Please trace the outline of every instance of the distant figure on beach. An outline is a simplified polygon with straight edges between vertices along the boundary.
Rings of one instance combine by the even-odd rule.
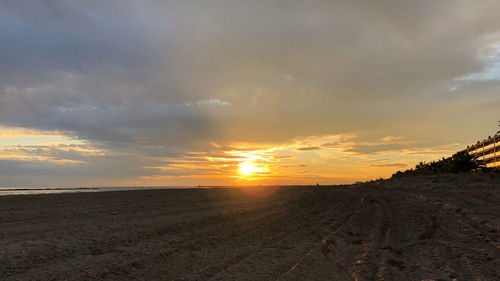
[[[316,183],[316,187],[319,187],[319,183]]]

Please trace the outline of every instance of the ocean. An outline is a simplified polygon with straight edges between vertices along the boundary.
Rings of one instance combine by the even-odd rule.
[[[179,189],[196,188],[200,188],[200,187],[186,186],[169,186],[167,187],[0,187],[0,196],[11,195],[30,195],[49,194],[68,193],[91,192],[123,191],[132,190],[139,190],[162,189]],[[201,187],[202,188],[209,188],[207,187]]]

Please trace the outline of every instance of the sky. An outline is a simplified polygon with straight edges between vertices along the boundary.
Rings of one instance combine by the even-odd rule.
[[[292,184],[340,184],[388,177],[398,170],[410,168],[417,163],[447,156],[496,132],[500,111],[500,1],[440,0],[403,1],[399,0],[255,0],[251,1],[227,0],[141,0],[78,1],[60,0],[2,0],[0,7],[0,186],[166,186]]]

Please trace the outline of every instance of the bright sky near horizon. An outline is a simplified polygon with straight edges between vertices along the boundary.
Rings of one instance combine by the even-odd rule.
[[[448,156],[468,145],[495,133],[500,115],[500,1],[444,0],[440,1],[362,0],[262,0],[246,1],[230,0],[144,1],[120,0],[103,1],[23,0],[0,1],[0,186],[192,185],[321,184],[347,183],[389,176],[397,170],[409,168],[418,162]]]

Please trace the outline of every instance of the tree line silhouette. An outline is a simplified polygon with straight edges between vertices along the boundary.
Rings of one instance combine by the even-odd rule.
[[[391,178],[405,177],[409,176],[422,175],[444,174],[451,173],[458,173],[469,172],[475,170],[479,168],[479,164],[474,157],[465,151],[461,151],[456,153],[450,157],[446,158],[443,157],[441,160],[426,162],[421,162],[416,165],[414,169],[410,169],[403,171],[399,171],[393,174]]]

